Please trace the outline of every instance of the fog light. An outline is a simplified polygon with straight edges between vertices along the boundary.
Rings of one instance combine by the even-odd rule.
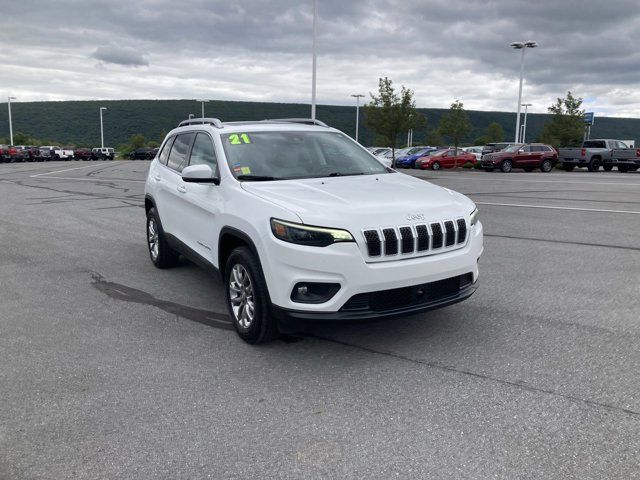
[[[291,301],[298,303],[307,303],[312,304],[323,303],[331,299],[340,289],[340,284],[334,283],[325,283],[303,282],[295,285],[291,294]]]

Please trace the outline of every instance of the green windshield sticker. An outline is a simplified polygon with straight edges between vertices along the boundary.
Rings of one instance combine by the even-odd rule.
[[[252,143],[250,138],[248,134],[244,133],[240,134],[230,134],[229,137],[230,144],[233,145],[250,144]]]

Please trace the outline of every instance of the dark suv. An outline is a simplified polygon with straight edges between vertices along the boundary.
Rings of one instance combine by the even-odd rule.
[[[535,143],[530,144],[514,144],[498,152],[487,154],[482,156],[481,165],[484,170],[490,172],[497,168],[506,173],[510,172],[514,168],[521,168],[528,172],[538,168],[543,172],[549,172],[553,169],[558,158],[557,151],[550,145]]]
[[[135,150],[129,154],[129,159],[134,160],[153,160],[158,152],[158,148],[154,148],[142,147],[144,148],[139,148]]]
[[[76,148],[74,151],[74,156],[75,160],[81,160],[85,161],[94,159],[93,158],[93,154],[91,149],[87,148]]]

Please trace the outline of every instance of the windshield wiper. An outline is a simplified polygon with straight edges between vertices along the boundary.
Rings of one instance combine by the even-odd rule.
[[[349,173],[333,172],[327,175],[329,177],[348,176],[364,175],[365,174],[363,172],[351,173]]]
[[[264,181],[281,180],[281,178],[269,176],[253,175],[238,175],[236,178],[241,181]]]

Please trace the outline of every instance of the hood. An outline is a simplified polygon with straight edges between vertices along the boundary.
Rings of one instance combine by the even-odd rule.
[[[242,188],[246,191],[280,206],[294,213],[306,224],[347,229],[362,229],[423,223],[459,217],[467,217],[475,207],[472,201],[463,195],[402,173],[387,173],[387,174],[292,180],[268,182],[242,182]]]

